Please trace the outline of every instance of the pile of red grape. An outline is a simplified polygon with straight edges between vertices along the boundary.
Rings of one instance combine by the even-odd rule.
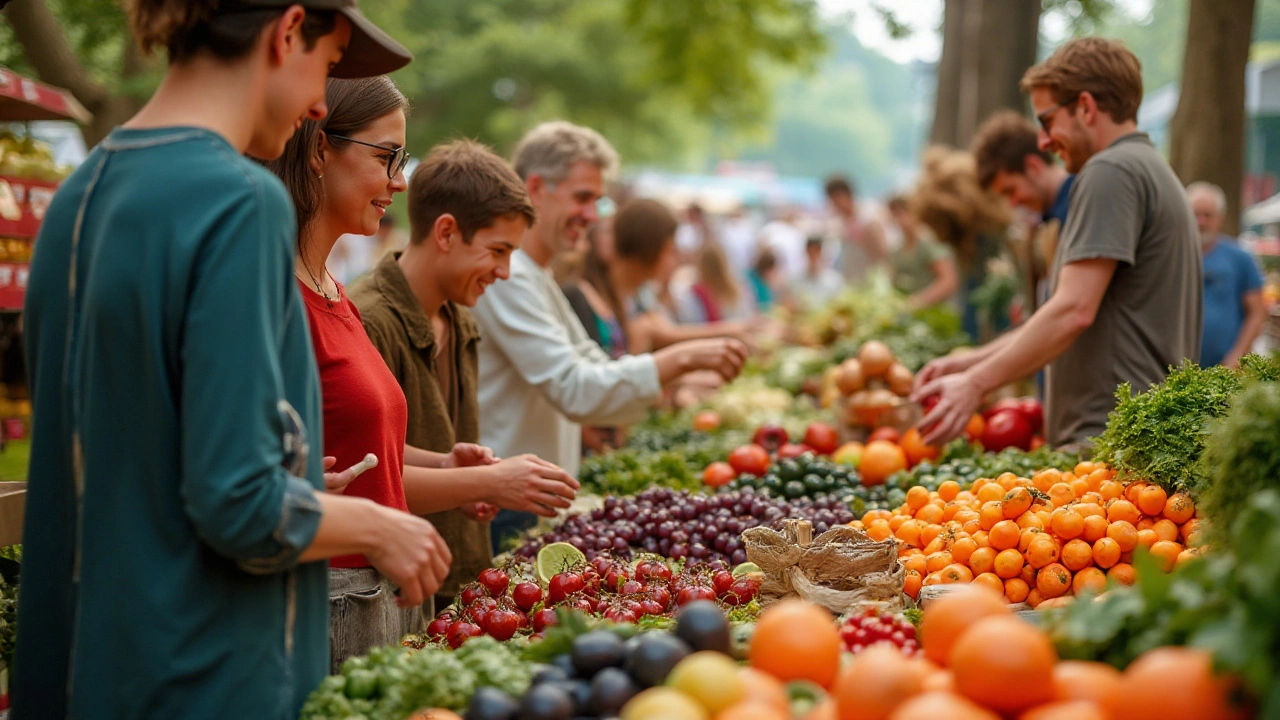
[[[828,495],[791,500],[771,497],[748,488],[709,496],[666,488],[653,488],[633,497],[606,497],[603,507],[592,512],[569,516],[555,529],[530,541],[515,551],[517,555],[532,558],[543,545],[564,541],[581,549],[590,560],[607,551],[620,558],[629,558],[633,552],[645,552],[677,560],[706,561],[718,560],[735,565],[745,562],[747,558],[740,535],[744,530],[762,525],[781,530],[783,520],[790,518],[808,520],[813,524],[815,533],[824,532],[831,527],[851,522],[855,517],[849,507],[837,497]]]
[[[635,623],[644,616],[669,616],[678,608],[698,600],[717,600],[729,608],[748,604],[757,597],[761,585],[758,577],[734,577],[721,562],[687,566],[676,574],[660,558],[643,559],[635,565],[601,554],[589,563],[552,576],[545,589],[516,567],[506,569],[490,568],[480,573],[477,582],[463,586],[455,605],[439,613],[427,628],[426,639],[459,647],[468,639],[486,634],[504,642],[519,634],[540,638],[546,627],[557,624],[556,607],[565,607],[618,623]]]
[[[920,653],[914,625],[900,614],[895,614],[869,609],[863,613],[848,619],[841,629],[841,636],[847,650],[855,655],[868,647],[878,644],[887,644],[900,649],[906,656],[913,657]]]

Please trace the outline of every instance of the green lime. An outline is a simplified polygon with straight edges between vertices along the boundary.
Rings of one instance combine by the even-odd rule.
[[[732,571],[732,577],[736,579],[751,573],[758,573],[762,572],[761,568],[753,562],[745,562],[735,567]]]
[[[571,544],[563,542],[557,542],[545,546],[538,552],[535,562],[535,567],[538,578],[543,585],[549,583],[551,577],[579,564],[586,562],[586,557],[581,551]]]

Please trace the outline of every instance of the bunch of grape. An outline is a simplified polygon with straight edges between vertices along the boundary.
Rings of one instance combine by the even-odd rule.
[[[900,649],[906,656],[913,657],[920,653],[915,626],[902,615],[869,609],[863,613],[847,619],[841,629],[841,637],[847,650],[855,655],[868,647],[878,644],[887,644]]]
[[[603,507],[592,512],[570,516],[550,532],[532,539],[515,551],[515,555],[532,558],[543,545],[555,542],[566,542],[582,550],[590,560],[607,551],[620,558],[630,558],[633,552],[644,552],[678,560],[705,562],[717,560],[736,566],[747,560],[740,534],[747,529],[763,525],[780,530],[784,520],[789,518],[809,520],[817,534],[835,526],[851,522],[855,517],[851,509],[837,497],[826,495],[793,499],[771,497],[749,488],[709,496],[666,488],[652,488],[634,497],[607,497]]]

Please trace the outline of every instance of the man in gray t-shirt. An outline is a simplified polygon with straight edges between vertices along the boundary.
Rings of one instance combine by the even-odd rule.
[[[1021,86],[1029,93],[1041,127],[1039,146],[1057,153],[1077,178],[1070,194],[1070,211],[1050,271],[1051,297],[1024,325],[977,350],[932,362],[917,375],[916,400],[937,396],[937,404],[921,422],[928,443],[944,442],[958,435],[987,392],[1047,367],[1046,439],[1053,446],[1081,446],[1104,429],[1118,383],[1129,382],[1140,391],[1166,378],[1168,367],[1188,358],[1197,361],[1202,320],[1202,282],[1195,221],[1178,179],[1144,134],[1137,132],[1136,115],[1143,94],[1139,61],[1118,42],[1083,37],[1070,42],[1025,74]]]

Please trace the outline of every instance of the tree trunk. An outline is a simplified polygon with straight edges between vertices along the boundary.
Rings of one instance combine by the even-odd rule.
[[[1246,68],[1251,45],[1255,0],[1191,0],[1179,103],[1170,126],[1170,164],[1183,182],[1207,181],[1224,188],[1228,204],[1223,231],[1234,236],[1239,230],[1246,130],[1245,103]]]
[[[113,94],[93,81],[73,50],[54,15],[42,0],[15,0],[4,8],[3,13],[26,57],[41,81],[68,90],[93,116],[91,123],[82,128],[85,144],[92,147],[118,125],[133,115],[141,105],[141,99],[124,94]],[[141,73],[146,66],[131,37],[125,37],[121,78],[127,80]]]
[[[947,0],[945,8],[942,55],[939,64],[937,97],[931,141],[959,147],[966,146],[979,125],[994,111],[1006,108],[1024,110],[1027,102],[1019,89],[1019,82],[1025,70],[1035,62],[1038,43],[1038,29],[1041,10],[1040,3],[1027,0]]]

